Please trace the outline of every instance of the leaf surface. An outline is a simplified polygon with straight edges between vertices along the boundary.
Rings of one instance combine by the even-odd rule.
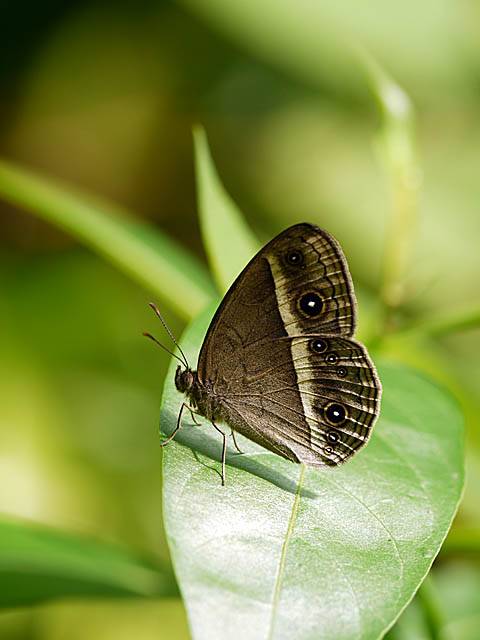
[[[196,178],[198,195],[199,219],[205,247],[213,275],[221,291],[226,292],[229,287],[246,264],[257,253],[261,247],[246,223],[242,214],[225,189],[219,178],[211,156],[205,131],[200,127],[195,127],[194,132]]]
[[[11,162],[0,160],[0,198],[30,212],[70,234],[158,296],[160,300],[167,304],[186,320],[196,316],[216,295],[215,287],[204,265],[172,239],[158,229],[144,223],[140,223],[118,207],[78,193],[49,179],[39,176]]]
[[[223,488],[220,480],[221,438],[204,418],[201,427],[194,426],[187,411],[176,440],[164,449],[164,514],[168,539],[179,584],[185,600],[193,637],[197,640],[223,638],[250,640],[286,639],[299,640],[373,640],[382,636],[413,596],[437,554],[456,512],[463,486],[463,418],[455,402],[446,391],[415,371],[386,363],[378,369],[384,388],[381,415],[367,448],[343,467],[321,471],[295,465],[237,435],[237,440],[246,454],[237,454],[230,442],[227,457],[227,486]],[[182,398],[173,385],[174,362],[165,383],[161,421],[162,430],[168,434],[174,429]],[[181,344],[192,364],[209,322],[211,309],[189,328]]]

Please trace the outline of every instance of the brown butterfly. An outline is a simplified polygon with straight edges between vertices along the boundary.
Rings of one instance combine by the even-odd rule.
[[[290,227],[271,240],[247,265],[230,288],[213,317],[200,352],[197,370],[191,370],[186,360],[176,369],[175,386],[189,398],[181,407],[175,429],[162,446],[171,441],[181,427],[182,414],[185,408],[208,419],[223,436],[222,484],[225,484],[226,435],[216,423],[224,423],[237,432],[288,460],[314,467],[335,466],[345,462],[367,443],[380,410],[381,385],[375,368],[365,347],[353,339],[357,325],[357,306],[352,281],[342,248],[332,235],[312,224],[302,223]]]

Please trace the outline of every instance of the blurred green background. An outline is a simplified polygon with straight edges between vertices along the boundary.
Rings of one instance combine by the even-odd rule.
[[[480,5],[476,2],[371,2],[360,8],[355,2],[223,2],[219,0],[72,2],[46,1],[40,4],[3,2],[0,29],[0,155],[123,206],[169,234],[204,261],[196,208],[191,126],[199,121],[205,126],[221,178],[262,242],[294,222],[311,221],[331,231],[343,245],[359,295],[363,336],[367,337],[376,308],[390,204],[389,183],[378,142],[380,114],[351,48],[364,45],[407,92],[417,111],[416,133],[423,181],[418,219],[414,221],[405,300],[395,322],[429,321],[480,305],[480,259]],[[0,512],[129,547],[168,563],[161,513],[160,451],[157,430],[161,386],[169,357],[140,336],[143,329],[159,335],[159,324],[147,306],[152,294],[61,231],[0,200],[0,352]],[[480,549],[480,424],[478,419],[480,332],[475,328],[430,339],[394,336],[383,344],[384,352],[429,371],[453,390],[467,412],[469,482],[464,503],[438,566],[463,582],[463,553]],[[182,638],[189,637],[181,602],[174,598],[162,601],[70,600],[0,613],[1,639]],[[173,333],[179,336],[185,320],[167,307],[161,309]]]

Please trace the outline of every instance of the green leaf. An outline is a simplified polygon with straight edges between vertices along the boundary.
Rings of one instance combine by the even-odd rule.
[[[146,224],[141,224],[116,207],[75,193],[71,188],[66,188],[38,176],[3,159],[0,163],[0,198],[30,212],[69,233],[92,249],[148,289],[185,319],[194,318],[217,293],[204,266],[173,240],[158,230]]]
[[[240,455],[229,445],[227,459],[227,486],[223,488],[220,481],[221,441],[217,433],[204,419],[202,427],[194,426],[187,411],[177,438],[164,449],[163,479],[164,513],[168,540],[195,639],[214,638],[377,639],[392,624],[418,588],[440,548],[459,503],[463,485],[463,419],[455,402],[444,390],[416,372],[386,363],[379,369],[384,388],[381,416],[368,447],[344,467],[320,471],[293,464],[238,436],[239,445],[248,454]],[[173,378],[176,362],[172,363],[165,387],[160,425],[167,434],[173,430],[183,397],[174,389]],[[211,315],[206,312],[186,333],[182,346],[193,363]]]
[[[96,541],[90,540],[26,523],[2,521],[0,525],[0,607],[23,606],[59,597],[106,596],[141,596],[148,597],[175,596],[178,592],[175,580],[170,571],[145,560],[128,551]]]
[[[205,131],[200,127],[195,127],[194,132],[196,177],[198,194],[199,218],[205,247],[210,264],[211,270],[221,291],[225,292],[250,259],[258,252],[261,247],[245,222],[241,213],[224,188],[220,180],[211,156]]]

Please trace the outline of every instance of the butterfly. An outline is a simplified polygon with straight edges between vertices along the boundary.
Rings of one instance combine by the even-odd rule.
[[[236,432],[290,461],[314,467],[337,466],[347,461],[367,443],[379,413],[382,387],[375,367],[365,347],[353,338],[357,327],[357,305],[351,276],[341,246],[331,234],[312,224],[301,223],[284,230],[255,255],[233,283],[220,304],[211,322],[199,354],[197,370],[192,370],[180,348],[183,358],[175,373],[175,387],[187,396],[180,409],[175,429],[162,445],[169,444],[181,427],[182,414],[185,409],[205,417],[223,436],[222,467],[222,484],[225,485],[226,434],[217,423],[227,425]]]

